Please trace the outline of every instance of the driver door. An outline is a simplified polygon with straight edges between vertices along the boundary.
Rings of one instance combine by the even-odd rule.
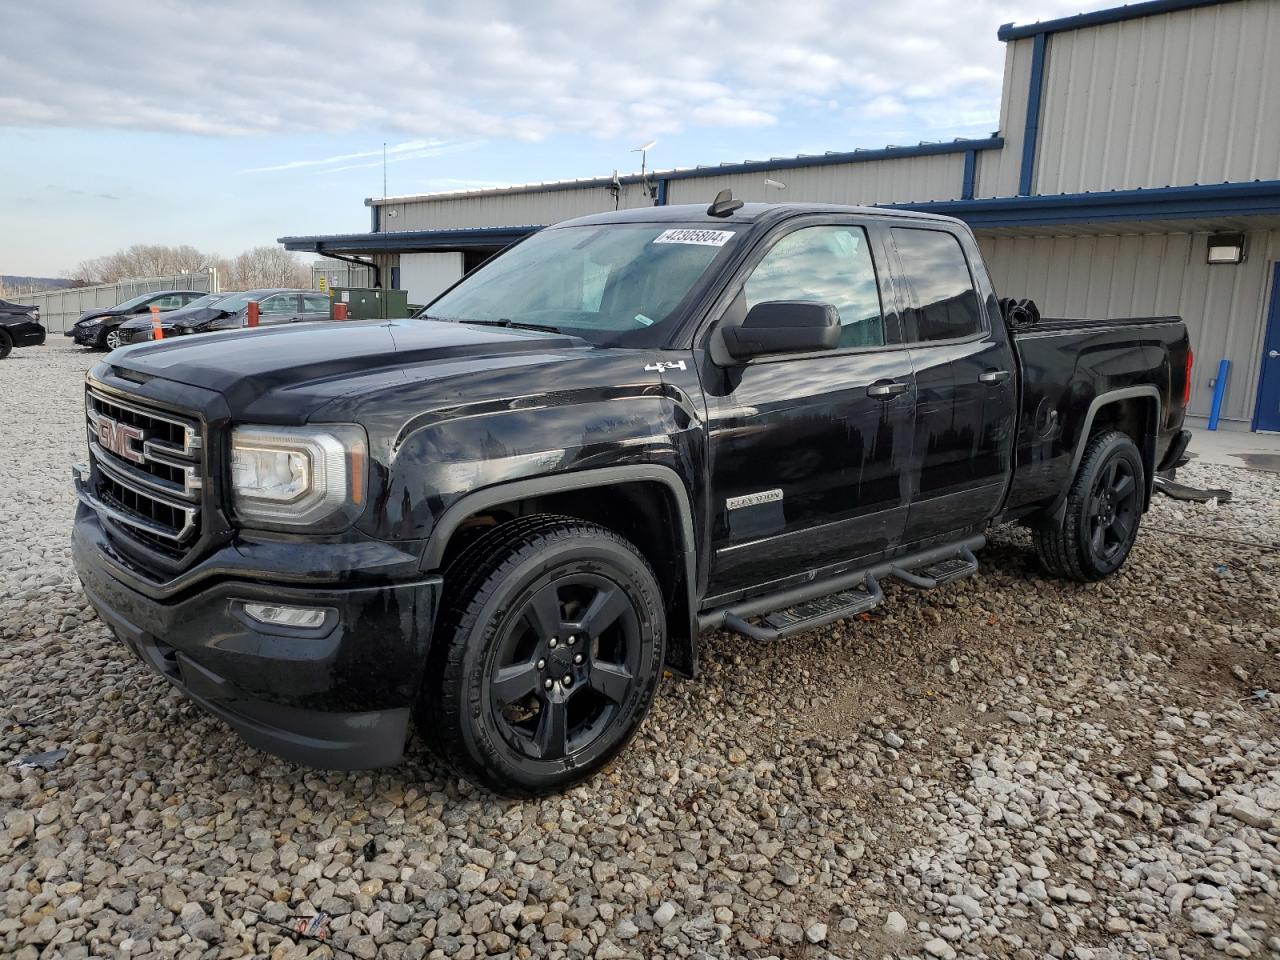
[[[741,323],[750,307],[762,301],[799,300],[830,303],[839,311],[842,330],[840,346],[833,351],[755,358],[743,364],[708,363],[703,379],[708,408],[711,477],[712,555],[708,600],[719,603],[780,586],[815,569],[879,552],[896,543],[904,530],[909,503],[908,474],[914,425],[915,391],[910,356],[902,343],[894,298],[886,276],[884,237],[876,222],[803,224],[773,236],[737,283],[719,325]]]

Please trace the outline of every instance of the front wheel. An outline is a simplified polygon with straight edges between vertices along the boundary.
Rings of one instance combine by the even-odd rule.
[[[1142,456],[1130,437],[1117,431],[1098,434],[1090,440],[1069,491],[1062,521],[1045,520],[1033,529],[1033,540],[1042,564],[1053,574],[1084,582],[1101,580],[1117,571],[1126,560],[1136,539],[1143,509],[1146,486]]]
[[[418,727],[429,749],[459,775],[500,793],[528,796],[566,789],[607,764],[635,734],[653,702],[663,665],[665,623],[660,587],[647,561],[629,541],[607,528],[571,519],[545,516],[522,519],[497,527],[471,543],[445,573],[447,593],[417,714]]]
[[[11,335],[6,331],[0,328],[0,360],[7,358],[12,351],[13,347],[13,341]]]
[[[118,329],[113,329],[106,334],[104,341],[105,348],[109,351],[117,349],[125,344],[124,343]]]

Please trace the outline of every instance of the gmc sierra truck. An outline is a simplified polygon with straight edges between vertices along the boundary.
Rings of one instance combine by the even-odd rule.
[[[768,643],[872,609],[890,578],[931,589],[974,573],[986,532],[995,524],[1028,524],[1043,565],[1055,576],[1094,581],[1116,572],[1132,548],[1158,470],[1184,461],[1191,354],[1182,320],[1039,321],[1031,304],[998,300],[971,232],[960,221],[915,213],[818,205],[745,205],[723,194],[710,207],[664,206],[578,218],[538,232],[466,276],[413,319],[226,333],[125,347],[93,366],[86,383],[88,462],[76,468],[75,564],[91,604],[143,662],[262,750],[309,765],[355,769],[399,762],[412,729],[450,770],[490,789],[524,796],[562,789],[590,775],[623,748],[643,721],[665,670],[693,675],[702,631],[720,629]]]

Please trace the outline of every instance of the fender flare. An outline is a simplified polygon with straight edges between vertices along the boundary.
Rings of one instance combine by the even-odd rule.
[[[1150,451],[1149,456],[1144,453],[1145,483],[1145,504],[1149,504],[1154,480],[1155,457],[1161,419],[1161,399],[1159,391],[1153,384],[1111,390],[1094,397],[1089,406],[1074,451],[1065,487],[1059,495],[1050,513],[1056,523],[1064,519],[1067,496],[1085,452],[1096,415],[1100,409],[1114,402],[1138,397],[1151,398],[1154,402],[1155,413],[1154,422],[1148,425],[1147,445]]]
[[[465,519],[488,508],[512,501],[552,494],[636,482],[659,483],[673,495],[679,517],[679,530],[689,622],[681,632],[688,631],[685,664],[671,663],[672,670],[692,676],[696,673],[698,634],[696,621],[698,584],[696,539],[692,508],[688,492],[680,475],[672,468],[654,464],[637,464],[598,468],[553,475],[507,481],[466,494],[448,507],[440,517],[432,531],[422,557],[421,569],[433,572],[440,569],[450,539]]]

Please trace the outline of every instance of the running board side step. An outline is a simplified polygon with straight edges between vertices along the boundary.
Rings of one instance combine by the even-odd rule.
[[[825,626],[838,620],[859,615],[879,605],[884,600],[879,580],[890,577],[921,589],[932,589],[973,575],[979,567],[973,552],[986,544],[985,536],[977,536],[880,563],[872,567],[801,585],[765,597],[755,598],[703,613],[699,617],[699,629],[704,630],[724,627],[755,641],[772,642]],[[753,616],[764,621],[758,625],[748,622]]]
[[[733,631],[754,640],[763,641],[774,641],[822,627],[839,620],[858,615],[880,605],[884,594],[875,578],[868,576],[861,586],[808,600],[763,616],[764,626],[754,625],[731,612],[725,614],[723,625]]]

